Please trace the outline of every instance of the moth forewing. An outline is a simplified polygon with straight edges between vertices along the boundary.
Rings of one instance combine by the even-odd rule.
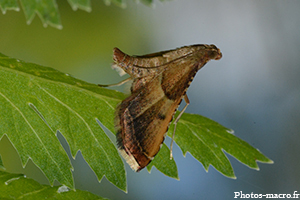
[[[116,118],[115,122],[117,133],[117,141],[118,147],[122,155],[133,170],[138,171],[142,169],[150,163],[159,150],[174,114],[183,97],[187,104],[175,120],[175,124],[172,141],[176,130],[176,125],[182,114],[188,105],[189,101],[186,95],[186,91],[198,70],[204,66],[210,59],[220,59],[222,55],[219,49],[213,45],[192,45],[173,50],[160,52],[143,56],[130,56],[122,52],[116,48],[114,50],[114,60],[115,64],[129,74],[133,81],[131,89],[132,94],[120,103],[116,110]],[[172,142],[171,144],[171,157],[172,155]]]

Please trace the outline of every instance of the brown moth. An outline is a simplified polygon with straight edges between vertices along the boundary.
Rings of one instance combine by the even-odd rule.
[[[174,122],[175,126],[174,128],[173,137],[175,132],[177,122],[189,103],[186,92],[197,71],[203,67],[209,60],[213,59],[217,60],[222,57],[220,50],[214,45],[193,45],[183,47],[173,50],[166,51],[140,56],[130,56],[115,48],[113,57],[114,63],[114,67],[121,68],[125,73],[129,74],[133,82],[131,88],[131,94],[127,99],[123,100],[116,110],[116,117],[115,119],[117,144],[120,152],[130,166],[135,171],[139,171],[149,164],[160,149],[173,116],[183,98],[185,99],[186,105]],[[172,152],[172,142],[171,144],[171,154]],[[123,83],[129,79],[122,82]]]

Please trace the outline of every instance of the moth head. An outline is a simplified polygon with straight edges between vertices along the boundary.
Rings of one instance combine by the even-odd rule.
[[[207,52],[210,59],[218,60],[222,58],[222,54],[220,50],[221,49],[218,49],[215,45],[211,44],[213,45],[208,45],[209,49],[208,47],[209,50]]]
[[[118,63],[123,62],[126,56],[126,54],[119,49],[115,47],[113,50],[113,59],[115,63]]]
[[[117,48],[114,48],[113,51],[113,56],[114,64],[110,67],[112,67],[112,69],[116,70],[120,76],[122,76],[126,74],[126,72],[118,65],[124,60],[126,56],[126,54],[122,52],[122,51]]]

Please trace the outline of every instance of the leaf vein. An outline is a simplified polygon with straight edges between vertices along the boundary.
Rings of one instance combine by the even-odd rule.
[[[86,121],[80,114],[63,102],[48,91],[40,85],[37,83],[36,83],[39,88],[42,89],[42,90],[56,101],[62,105],[66,108],[71,112],[75,114],[84,124],[87,128],[103,152],[104,152],[105,156],[109,162],[110,166],[113,166],[109,157],[107,153],[101,144],[96,137],[93,131],[89,125]]]
[[[13,108],[20,114],[26,123],[32,131],[36,136],[39,141],[45,150],[45,151],[49,156],[50,158],[60,171],[61,171],[59,166],[58,164],[52,156],[50,152],[47,149],[45,145],[35,130],[31,125],[27,119],[24,115],[14,103],[2,93],[0,91],[0,94],[6,101],[10,103]]]
[[[224,163],[211,147],[204,142],[198,135],[199,134],[196,134],[187,124],[186,126],[196,138],[204,144],[215,156],[219,161],[220,162],[224,165]]]
[[[47,189],[47,187],[43,186],[44,187],[38,190],[33,191],[26,193],[23,194],[18,197],[18,199],[22,199],[27,196],[32,195],[34,195]]]

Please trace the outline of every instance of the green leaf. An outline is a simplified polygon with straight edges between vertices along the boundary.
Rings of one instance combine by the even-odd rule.
[[[79,150],[80,150],[85,159],[96,174],[100,181],[105,174],[107,179],[121,189],[126,191],[126,181],[124,165],[114,145],[101,128],[97,121],[98,120],[110,131],[114,131],[114,109],[117,104],[124,96],[123,94],[118,92],[100,88],[99,86],[78,80],[66,74],[61,73],[51,68],[41,66],[12,59],[0,54],[0,139],[5,133],[20,155],[24,167],[29,158],[41,169],[52,185],[55,179],[64,185],[73,188],[73,180],[71,170],[72,167],[66,153],[59,142],[56,136],[57,131],[60,131],[69,144],[73,158]]]
[[[224,175],[231,178],[235,178],[235,176],[231,165],[223,150],[247,166],[251,168],[259,170],[259,168],[256,162],[258,161],[264,163],[273,163],[273,161],[266,157],[258,150],[249,145],[249,144],[233,135],[233,131],[224,127],[216,122],[203,116],[192,114],[188,114],[184,113],[178,122],[174,139],[176,143],[181,149],[184,155],[188,152],[200,162],[203,164],[204,168],[208,171],[209,165],[213,166]],[[171,127],[167,135],[171,137],[174,126]]]
[[[55,0],[42,0],[38,1],[34,0],[20,0],[28,24],[30,24],[34,18],[36,14],[39,16],[44,26],[50,25],[56,28],[61,29],[62,29],[62,25],[61,24],[57,6]]]
[[[179,179],[177,167],[175,162],[174,159],[170,159],[170,151],[167,146],[168,145],[163,144],[162,148],[160,150],[153,160],[147,167],[148,172],[150,172],[153,166],[154,166],[160,171],[164,174],[172,178]]]
[[[71,190],[64,186],[57,186],[53,187],[44,185],[42,185],[31,179],[25,178],[24,175],[18,174],[11,174],[6,172],[0,171],[0,199],[51,199],[55,200],[76,199],[92,200],[99,199],[106,199],[85,191],[77,190],[75,191]]]
[[[47,27],[48,25],[62,30],[62,26],[56,0],[38,0],[40,1],[32,0],[20,0],[26,18],[29,25],[34,18],[36,14],[39,16],[44,26]],[[91,10],[91,5],[90,0],[68,0],[69,3],[73,10],[81,9],[90,12]],[[4,15],[7,10],[12,10],[19,11],[20,9],[19,4],[18,6],[17,0],[0,0],[0,7]],[[110,5],[111,2],[120,7],[125,9],[126,5],[125,0],[104,0],[105,5]],[[153,5],[153,0],[141,0],[144,4],[149,6]],[[167,0],[159,0],[163,2]]]
[[[91,11],[91,5],[90,0],[68,0],[69,3],[74,11],[78,9],[78,8],[86,11],[89,12]]]
[[[19,11],[19,6],[17,2],[17,0],[0,0],[0,7],[1,9],[3,14],[5,14],[7,10],[12,10]]]

